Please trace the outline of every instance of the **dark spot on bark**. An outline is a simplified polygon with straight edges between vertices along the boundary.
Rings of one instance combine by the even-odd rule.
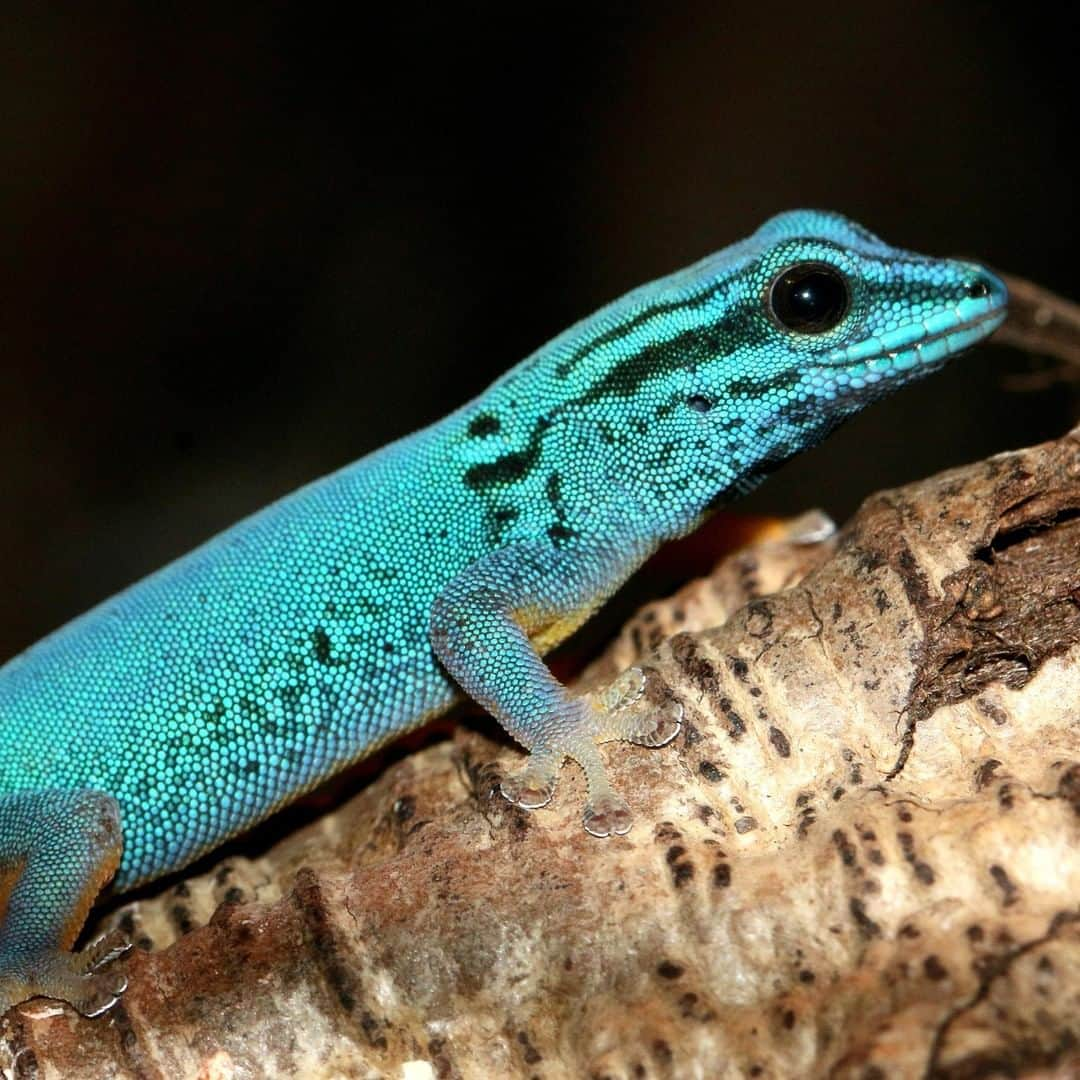
[[[694,878],[694,865],[688,862],[682,862],[674,865],[672,869],[673,882],[677,888],[681,887]]]
[[[948,977],[948,972],[947,970],[936,955],[931,954],[925,958],[923,965],[926,976],[933,981],[940,981]]]
[[[380,1049],[386,1049],[388,1044],[386,1039],[380,1030],[382,1023],[370,1012],[364,1009],[360,1016],[360,1025],[370,1046]],[[351,994],[341,994],[342,1005],[349,1011],[353,1006],[354,1000]],[[350,1001],[346,1005],[346,999]]]
[[[726,862],[722,862],[713,867],[713,885],[718,888],[726,888],[730,886],[732,878],[732,872],[730,864]]]
[[[681,840],[681,833],[669,820],[658,823],[654,830],[654,837],[658,842],[663,843]]]
[[[806,985],[814,984],[816,977],[814,972],[808,969],[801,969],[798,975],[799,981]]]
[[[972,943],[978,943],[983,941],[985,937],[985,932],[981,926],[977,924],[971,924],[966,931],[967,936]]]
[[[182,904],[175,904],[170,907],[170,916],[174,925],[181,935],[186,935],[195,927],[191,914],[186,905]]]
[[[989,871],[995,883],[1003,893],[1003,906],[1010,906],[1018,900],[1018,890],[1016,886],[1011,880],[1006,870],[997,863],[990,866]]]
[[[984,698],[978,697],[975,700],[976,707],[989,719],[993,721],[996,726],[1004,726],[1008,721],[1008,714],[1004,709],[992,702]]]
[[[728,657],[728,664],[730,669],[737,679],[746,683],[748,676],[749,666],[745,660],[737,657]]]
[[[703,760],[699,765],[699,771],[705,779],[713,783],[719,783],[723,781],[724,775],[711,761]]]
[[[1080,765],[1072,764],[1060,777],[1057,787],[1057,795],[1068,802],[1080,817]]]
[[[996,770],[1001,766],[1001,761],[991,758],[981,764],[977,769],[975,775],[975,788],[980,790],[990,782]]]
[[[770,741],[776,751],[782,758],[786,758],[790,757],[791,751],[790,743],[786,735],[777,727],[771,726],[768,733]]]
[[[782,1021],[783,1027],[787,1030],[793,1029],[796,1021],[796,1015],[794,1011],[789,1008],[782,1013]]]
[[[848,867],[854,867],[857,862],[857,851],[854,845],[848,837],[844,830],[836,829],[832,835],[832,840],[837,850],[843,864]]]
[[[517,1041],[522,1046],[524,1059],[526,1064],[533,1065],[539,1063],[543,1058],[531,1043],[527,1032],[520,1030],[517,1034]]]
[[[934,870],[928,864],[917,857],[914,848],[914,838],[912,834],[907,832],[899,832],[897,837],[904,859],[912,868],[919,881],[926,885],[934,884],[935,878]]]
[[[657,974],[663,978],[673,980],[680,978],[684,973],[684,968],[669,961],[662,961],[657,968]]]
[[[756,819],[751,816],[744,816],[739,818],[734,822],[734,826],[737,833],[744,834],[755,829],[757,825]]]
[[[733,740],[738,740],[746,732],[746,726],[740,715],[734,709],[730,698],[724,696],[719,699],[718,706],[727,721],[728,733]]]
[[[881,932],[880,926],[868,916],[864,902],[860,898],[852,897],[849,901],[849,910],[860,932],[867,938],[880,936]]]

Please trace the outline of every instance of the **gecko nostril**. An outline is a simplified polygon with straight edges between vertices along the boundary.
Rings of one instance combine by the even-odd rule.
[[[979,299],[988,297],[991,292],[990,284],[983,276],[977,276],[967,283],[966,290],[966,295],[972,299]]]

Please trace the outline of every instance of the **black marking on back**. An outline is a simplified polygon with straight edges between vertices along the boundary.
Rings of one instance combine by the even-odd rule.
[[[696,298],[662,302],[643,310],[628,321],[622,323],[585,342],[574,350],[569,356],[558,364],[555,370],[558,377],[564,378],[572,372],[579,362],[595,350],[617,343],[630,336],[639,328],[660,315],[682,311],[695,311],[705,306],[714,299],[717,284]]]

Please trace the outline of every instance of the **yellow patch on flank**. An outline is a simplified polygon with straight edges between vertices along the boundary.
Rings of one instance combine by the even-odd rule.
[[[537,652],[543,654],[551,650],[569,637],[593,614],[595,606],[585,606],[563,615],[554,617],[548,612],[541,614],[532,609],[524,608],[516,610],[513,614],[516,622],[524,629]]]

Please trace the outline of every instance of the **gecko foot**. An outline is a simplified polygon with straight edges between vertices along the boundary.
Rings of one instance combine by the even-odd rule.
[[[67,1002],[86,1018],[98,1016],[112,1008],[126,989],[129,981],[121,971],[105,970],[111,962],[127,952],[131,946],[120,932],[113,930],[79,953],[60,951],[52,952],[21,965],[23,972],[11,989],[0,988],[0,1001],[10,994],[12,1003],[32,997],[41,996]]]
[[[630,742],[647,747],[654,748],[665,745],[675,738],[681,729],[684,712],[682,704],[674,700],[670,700],[661,705],[651,707],[640,728],[627,733],[626,737]]]
[[[584,829],[592,835],[601,838],[613,835],[624,835],[629,832],[632,825],[633,816],[629,807],[623,799],[612,791],[605,795],[589,802],[584,813]]]
[[[608,686],[592,696],[592,701],[601,714],[597,739],[601,741],[621,739],[652,748],[663,746],[674,738],[682,727],[683,707],[679,702],[671,698],[653,675],[650,687],[651,670],[632,667],[622,673]]]

